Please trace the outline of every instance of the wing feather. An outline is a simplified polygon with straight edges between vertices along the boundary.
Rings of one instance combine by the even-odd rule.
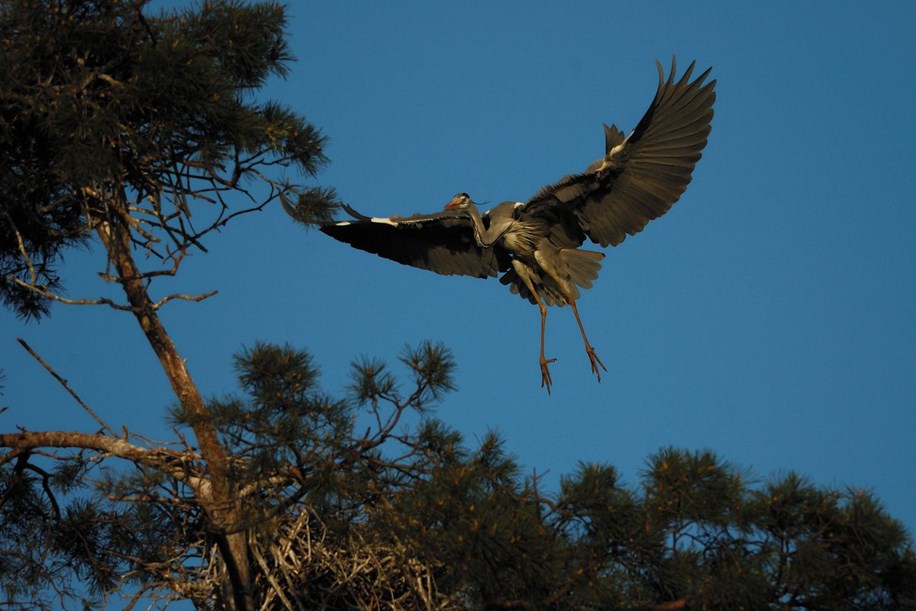
[[[616,127],[605,127],[606,153],[581,174],[568,176],[543,189],[526,204],[524,211],[529,214],[563,222],[571,238],[578,233],[604,246],[620,244],[626,237],[642,230],[648,222],[664,214],[678,200],[691,180],[692,172],[706,145],[711,128],[716,80],[703,84],[712,69],[690,81],[696,63],[692,63],[678,81],[674,59],[667,80],[662,67],[658,62],[659,82],[655,97],[633,132],[624,141]]]
[[[481,248],[475,240],[472,222],[465,212],[447,211],[431,214],[419,214],[407,217],[373,218],[361,214],[345,206],[346,210],[355,220],[322,223],[319,230],[334,238],[360,249],[400,263],[446,275],[465,275],[483,278],[491,277],[508,268],[508,255],[495,248]]]

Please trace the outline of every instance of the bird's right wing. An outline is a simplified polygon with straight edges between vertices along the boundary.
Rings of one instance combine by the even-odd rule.
[[[332,237],[360,249],[403,264],[447,275],[467,275],[481,278],[494,277],[509,266],[508,256],[498,248],[481,248],[475,239],[472,221],[466,212],[449,210],[431,214],[418,214],[408,217],[373,218],[362,215],[344,204],[344,208],[354,220],[322,223],[319,230]]]
[[[581,174],[571,175],[541,190],[525,207],[526,213],[548,219],[554,226],[565,230],[566,238],[581,243],[585,236],[603,246],[620,244],[626,237],[642,230],[648,222],[666,213],[683,193],[691,179],[692,172],[707,142],[715,97],[715,80],[703,84],[710,70],[691,81],[693,62],[680,79],[675,81],[676,67],[674,61],[667,81],[660,63],[658,89],[650,107],[629,137],[625,138],[617,127],[605,127],[606,153]]]

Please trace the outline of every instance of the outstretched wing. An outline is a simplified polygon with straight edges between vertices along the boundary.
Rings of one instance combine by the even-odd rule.
[[[615,126],[605,127],[606,153],[581,174],[568,176],[553,185],[544,188],[525,205],[525,212],[548,219],[553,224],[564,228],[567,239],[584,241],[585,236],[603,246],[620,244],[626,237],[642,230],[648,222],[666,213],[686,189],[693,170],[707,142],[715,97],[715,80],[703,84],[711,69],[690,82],[695,62],[691,64],[680,80],[675,81],[676,64],[673,59],[670,76],[665,80],[663,68],[658,62],[659,84],[654,100],[630,136],[626,138]]]
[[[466,212],[449,210],[431,214],[419,214],[407,217],[369,218],[346,206],[342,206],[355,220],[324,223],[320,227],[321,231],[356,248],[411,266],[447,275],[465,275],[483,278],[494,276],[509,266],[507,255],[498,249],[479,247],[475,239],[472,222]]]

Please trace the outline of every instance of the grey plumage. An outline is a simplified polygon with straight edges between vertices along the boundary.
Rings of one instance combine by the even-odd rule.
[[[667,80],[659,63],[659,85],[651,105],[628,138],[615,126],[605,126],[605,153],[582,173],[570,175],[544,188],[526,203],[505,202],[481,214],[467,193],[460,193],[440,212],[403,217],[369,218],[344,205],[353,220],[321,224],[321,231],[355,247],[409,265],[445,274],[466,275],[484,278],[503,274],[499,281],[541,309],[541,355],[542,386],[552,387],[548,366],[554,360],[544,358],[545,305],[571,305],[580,328],[593,372],[600,378],[600,367],[606,370],[587,339],[576,305],[580,288],[589,289],[596,278],[604,254],[578,249],[587,239],[602,246],[617,245],[644,228],[648,222],[666,213],[685,191],[710,134],[716,80],[705,83],[711,68],[692,81],[694,62],[677,81],[675,61]]]

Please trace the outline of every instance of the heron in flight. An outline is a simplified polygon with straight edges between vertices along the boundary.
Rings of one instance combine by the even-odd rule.
[[[352,246],[407,265],[449,275],[466,275],[482,278],[497,277],[514,292],[539,307],[541,317],[539,361],[542,385],[550,393],[552,381],[548,365],[556,361],[545,357],[544,344],[547,306],[570,306],[578,324],[592,371],[601,382],[601,370],[607,371],[587,337],[576,303],[582,289],[590,288],[597,276],[604,253],[578,249],[588,239],[604,247],[620,245],[626,237],[642,230],[648,222],[666,213],[684,192],[710,133],[716,80],[704,83],[711,69],[691,81],[695,61],[677,81],[675,60],[667,79],[658,61],[659,82],[655,98],[629,137],[614,126],[605,126],[605,153],[582,173],[570,175],[542,189],[527,202],[507,201],[481,213],[467,193],[459,193],[439,212],[402,217],[372,218],[343,205],[352,220],[322,223],[321,231]]]

